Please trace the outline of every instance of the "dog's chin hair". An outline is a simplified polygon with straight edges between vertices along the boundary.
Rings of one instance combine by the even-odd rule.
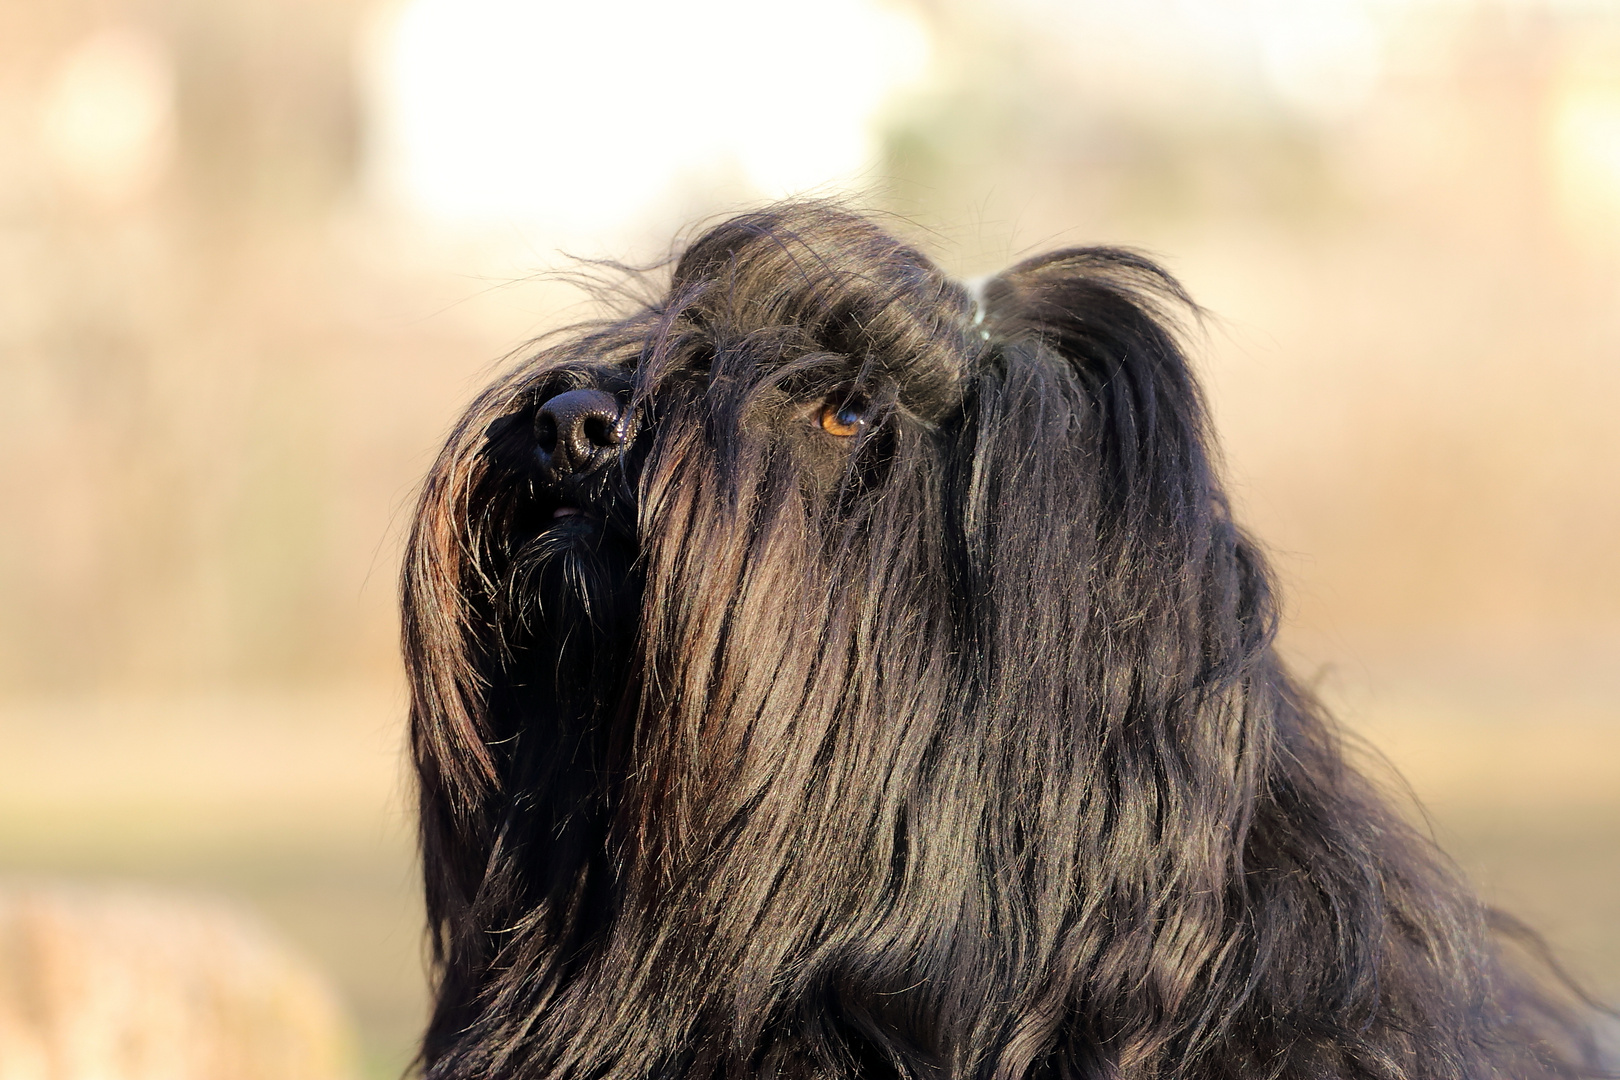
[[[658,304],[562,338],[521,363],[471,405],[426,481],[404,566],[405,636],[435,998],[420,1060],[426,1080],[1476,1080],[1594,1076],[1590,1015],[1572,992],[1492,938],[1491,916],[1437,853],[1346,761],[1332,720],[1278,660],[1271,580],[1261,553],[1232,521],[1208,453],[1204,406],[1174,329],[1192,302],[1164,272],[1132,252],[1082,248],[1029,259],[969,294],[875,224],[825,204],[787,204],[718,225],[686,250]],[[536,418],[580,416],[587,406],[612,434],[535,470]]]
[[[503,647],[513,682],[579,707],[602,708],[602,690],[623,685],[639,602],[632,543],[606,534],[600,525],[578,525],[572,522],[542,532],[513,554],[497,622],[505,631]]]

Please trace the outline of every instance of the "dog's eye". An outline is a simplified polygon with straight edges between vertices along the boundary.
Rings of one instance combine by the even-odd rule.
[[[843,438],[857,436],[866,422],[866,417],[862,408],[856,404],[827,402],[821,407],[818,418],[821,428],[829,434]]]

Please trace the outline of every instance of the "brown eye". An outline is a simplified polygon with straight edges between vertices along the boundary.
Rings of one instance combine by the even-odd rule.
[[[859,407],[851,404],[837,404],[829,402],[822,406],[819,415],[820,427],[829,434],[843,438],[857,436],[867,420]]]

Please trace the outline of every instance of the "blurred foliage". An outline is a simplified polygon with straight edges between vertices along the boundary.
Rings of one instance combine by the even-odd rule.
[[[0,177],[0,278],[8,302],[0,313],[7,450],[33,467],[6,471],[4,495],[19,510],[0,538],[0,686],[83,690],[100,685],[342,675],[357,663],[375,665],[386,646],[357,644],[351,580],[339,582],[343,492],[329,465],[346,448],[331,433],[341,404],[322,400],[324,374],[361,337],[333,311],[331,218],[354,200],[360,125],[353,58],[360,4],[256,2],[225,5],[177,0],[145,4],[8,6],[4,137],[21,166]],[[108,205],[53,179],[30,122],[54,60],[106,24],[136,26],[161,43],[173,70],[174,153],[155,188]]]

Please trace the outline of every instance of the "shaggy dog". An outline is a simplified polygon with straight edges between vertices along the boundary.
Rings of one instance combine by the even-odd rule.
[[[732,219],[695,240],[677,261],[666,293],[622,320],[579,328],[515,367],[466,411],[426,481],[405,562],[404,617],[436,999],[421,1058],[426,1077],[681,1080],[716,1078],[1533,1078],[1581,1074],[1597,1066],[1576,1005],[1518,970],[1487,912],[1344,759],[1328,719],[1277,660],[1272,585],[1257,547],[1233,524],[1213,471],[1203,405],[1173,330],[1192,304],[1165,272],[1128,251],[1089,248],[1036,256],[969,292],[869,220],[823,204],[789,204]]]

